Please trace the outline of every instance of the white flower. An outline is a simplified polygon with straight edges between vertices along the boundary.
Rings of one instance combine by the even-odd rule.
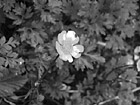
[[[139,59],[139,55],[138,55],[140,52],[140,46],[137,46],[134,50],[135,56],[134,54],[134,59],[137,60]]]
[[[84,51],[84,47],[81,45],[74,45],[77,44],[79,41],[79,37],[75,37],[75,34],[77,34],[73,31],[68,31],[66,34],[66,31],[62,31],[59,35],[58,33],[58,41],[56,41],[56,49],[59,54],[59,58],[65,61],[73,62],[73,60],[72,56],[75,58],[79,58],[81,55],[81,53],[79,53]]]
[[[138,60],[137,63],[137,70],[140,71],[140,60]]]
[[[127,58],[127,63],[125,64],[129,65],[133,65],[134,63],[132,55],[129,55],[128,53]]]
[[[134,53],[137,54],[140,52],[140,46],[138,46],[134,49]]]
[[[134,55],[134,60],[138,60],[139,58],[139,56],[138,55]]]

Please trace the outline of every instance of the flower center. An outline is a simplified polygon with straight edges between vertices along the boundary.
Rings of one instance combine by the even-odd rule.
[[[67,41],[63,43],[63,47],[64,49],[67,53],[71,53],[73,49],[73,44],[72,46],[71,42]]]

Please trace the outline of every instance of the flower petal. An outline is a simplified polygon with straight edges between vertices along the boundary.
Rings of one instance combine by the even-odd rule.
[[[140,60],[138,60],[137,63],[137,70],[140,71]]]
[[[70,63],[73,62],[73,59],[71,55],[62,55],[58,56],[61,57],[59,58],[65,61],[67,61],[67,59]]]
[[[71,54],[74,58],[78,58],[82,55],[78,52],[73,51]]]
[[[72,45],[77,44],[79,41],[79,37],[75,37],[75,34],[77,34],[73,31],[68,31],[66,35],[67,40],[71,40]]]
[[[56,42],[56,49],[59,54],[60,55],[64,55],[64,52],[62,51],[62,47],[58,42],[57,40]]]
[[[81,45],[75,45],[74,47],[73,45],[73,50],[71,54],[74,58],[78,58],[82,55],[78,52],[83,52],[84,51],[84,47]]]
[[[138,60],[139,58],[139,56],[138,55],[134,55],[134,60]]]
[[[76,52],[83,52],[84,51],[84,47],[81,45],[75,45],[74,47],[73,45],[73,50]]]
[[[60,44],[63,44],[63,41],[66,40],[66,31],[62,31],[62,32],[58,34],[58,40]]]
[[[126,64],[129,65],[133,65],[134,63],[132,55],[129,54],[125,57],[127,57],[127,61]]]
[[[64,55],[60,55],[59,58],[65,61],[67,61],[67,57]]]
[[[67,55],[67,58],[70,63],[73,62],[73,59],[71,55]]]
[[[70,54],[66,54],[63,50],[62,46],[57,42],[59,41],[56,41],[56,49],[60,56],[58,57],[61,59],[65,61],[69,60],[67,61],[72,62],[73,62],[73,59],[71,55]]]
[[[140,52],[140,46],[137,46],[134,50],[134,51],[136,54]]]

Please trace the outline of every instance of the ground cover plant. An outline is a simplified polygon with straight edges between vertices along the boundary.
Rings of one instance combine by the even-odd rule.
[[[0,0],[0,105],[140,105],[140,55],[140,17],[139,0]]]

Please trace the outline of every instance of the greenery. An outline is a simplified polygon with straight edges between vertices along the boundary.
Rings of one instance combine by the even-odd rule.
[[[139,0],[0,0],[0,105],[140,105],[140,62],[139,57],[140,47],[140,10],[139,8],[140,4]],[[58,35],[64,31],[67,32],[71,31],[76,33],[77,38],[79,38],[79,44],[85,47],[81,49],[81,56],[73,58],[70,62],[61,58],[60,56],[61,50],[57,50],[56,43],[58,39]],[[67,48],[67,41],[65,41],[65,48]]]

